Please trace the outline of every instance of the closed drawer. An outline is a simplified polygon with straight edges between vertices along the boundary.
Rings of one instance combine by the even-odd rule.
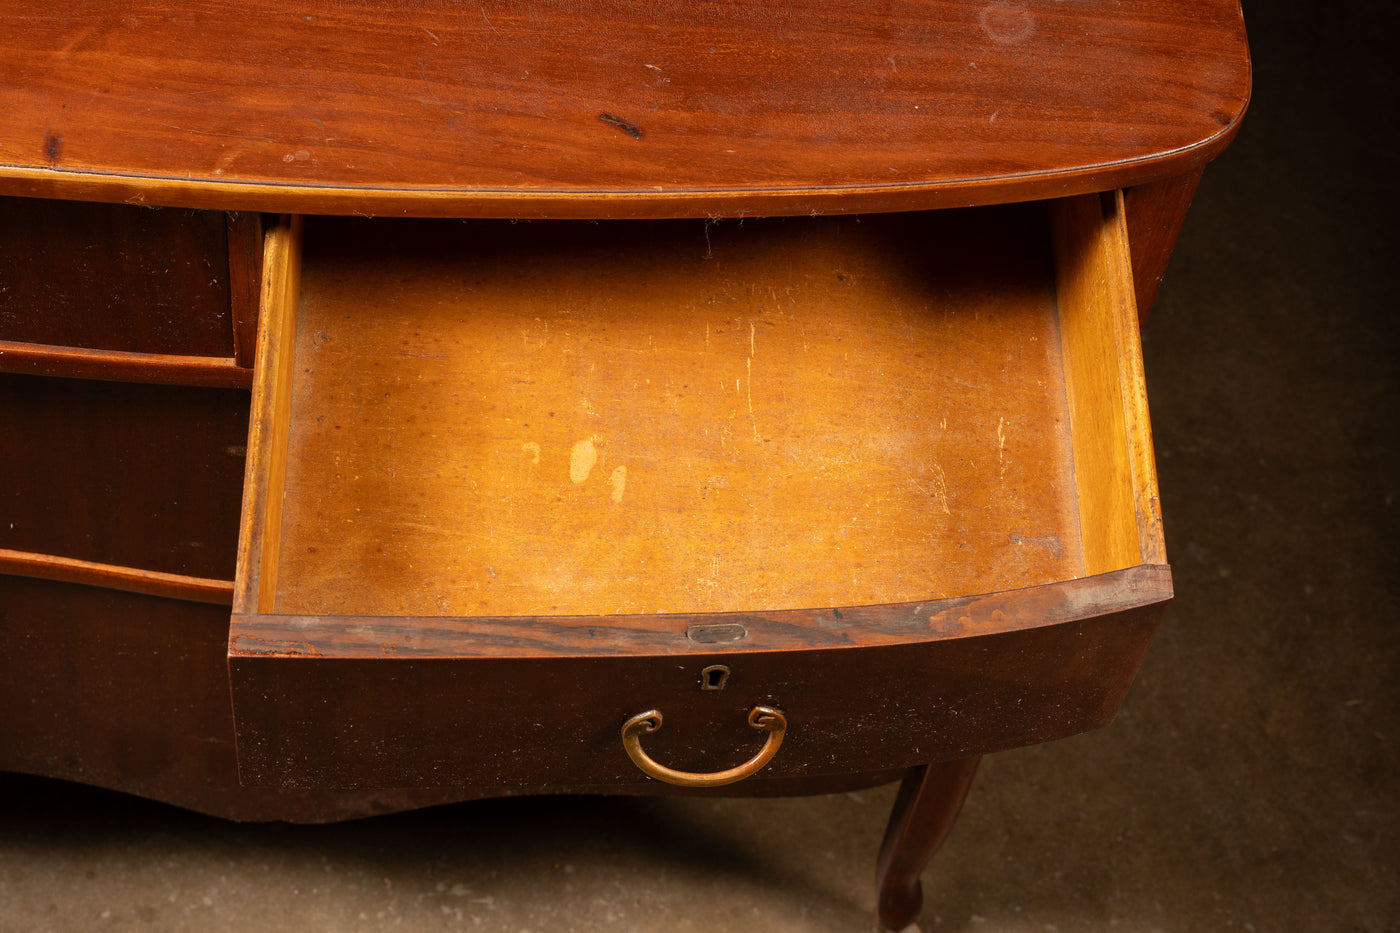
[[[728,768],[765,741],[745,724],[754,706],[778,708],[789,724],[782,748],[756,779],[866,772],[973,754],[1071,734],[1111,720],[1171,592],[1163,551],[1120,198],[1092,197],[1043,205],[926,214],[705,223],[528,224],[318,220],[276,232],[261,338],[229,658],[243,780],[311,786],[489,785],[563,789],[650,781],[623,752],[619,731],[628,717],[655,708],[666,722],[643,742],[659,762],[690,772]]]
[[[0,340],[114,351],[218,357],[234,357],[235,326],[231,308],[230,259],[227,221],[224,212],[170,209],[21,198],[0,198]]]
[[[20,555],[42,555],[145,571],[230,581],[233,575],[249,411],[248,390],[106,382],[0,373],[0,549]]]

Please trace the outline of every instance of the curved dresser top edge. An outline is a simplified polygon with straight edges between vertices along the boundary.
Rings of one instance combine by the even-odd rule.
[[[208,4],[180,15],[154,3],[124,10],[32,8],[23,0],[0,0],[0,33],[26,37],[0,49],[0,105],[12,116],[0,130],[0,194],[165,206],[279,212],[453,217],[655,218],[893,211],[1034,200],[1135,185],[1194,172],[1228,145],[1249,102],[1252,73],[1238,0],[1088,0],[1070,7],[943,0],[890,7],[798,0],[773,8],[700,0],[664,9],[623,0],[583,10],[498,0],[472,17],[445,0],[417,4],[412,14],[370,2],[332,15],[312,4]]]

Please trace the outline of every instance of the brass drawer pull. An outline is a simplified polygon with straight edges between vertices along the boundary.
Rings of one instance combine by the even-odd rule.
[[[722,771],[707,773],[684,772],[668,768],[656,762],[641,748],[641,734],[657,732],[662,726],[662,714],[655,709],[632,716],[622,727],[622,739],[624,747],[634,764],[650,777],[671,784],[690,787],[713,787],[734,783],[750,776],[762,769],[776,754],[783,740],[787,725],[783,712],[771,707],[756,706],[748,714],[748,723],[753,729],[769,733],[765,744],[753,757],[741,765]]]

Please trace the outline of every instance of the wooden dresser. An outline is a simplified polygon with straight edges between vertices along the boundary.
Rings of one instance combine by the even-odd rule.
[[[331,820],[493,795],[528,793],[813,794],[903,780],[878,869],[881,922],[898,929],[918,915],[918,875],[956,816],[981,754],[1067,736],[1111,721],[1170,598],[1138,336],[1202,168],[1236,132],[1251,86],[1243,23],[1235,1],[794,3],[363,3],[47,4],[0,1],[0,762],[0,767],[97,784],[236,819]]]

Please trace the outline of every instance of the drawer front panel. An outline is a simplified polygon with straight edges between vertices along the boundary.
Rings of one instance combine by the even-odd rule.
[[[644,750],[661,764],[683,771],[708,772],[731,768],[753,755],[765,739],[745,723],[753,705],[778,707],[789,720],[784,745],[757,779],[816,776],[896,768],[1008,748],[1074,734],[1110,722],[1161,616],[1160,604],[1075,622],[990,635],[878,647],[650,657],[395,659],[386,643],[384,660],[317,658],[315,645],[279,645],[280,656],[257,657],[251,644],[230,660],[242,779],[245,783],[353,788],[458,785],[557,787],[653,783],[626,758],[619,728],[630,716],[654,708],[664,714],[663,728],[643,739]],[[723,690],[701,690],[702,670],[721,663],[731,671]]]
[[[0,548],[198,577],[229,579],[233,578],[248,419],[248,393],[238,390],[145,385],[0,374]]]
[[[0,340],[117,351],[220,357],[234,357],[234,326],[231,318],[227,221],[224,212],[183,210],[17,198],[0,198]]]

